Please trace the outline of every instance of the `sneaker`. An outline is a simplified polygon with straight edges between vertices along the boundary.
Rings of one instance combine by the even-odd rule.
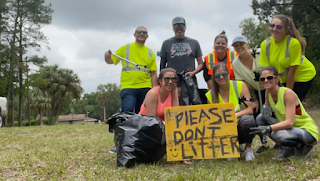
[[[295,150],[295,155],[294,153],[293,158],[298,159],[305,159],[311,154],[313,150],[313,146],[309,145],[305,145],[307,146],[304,146]]]
[[[260,146],[256,152],[257,153],[261,153],[270,149],[270,147],[269,146],[265,147],[266,146]]]
[[[114,154],[118,153],[117,152],[116,146],[112,147],[109,151],[109,153]]]
[[[251,161],[255,159],[255,158],[252,147],[247,147],[245,150],[245,160],[247,161]]]
[[[278,160],[285,160],[287,159],[294,154],[294,149],[291,147],[281,147],[280,152],[278,155],[273,158],[273,159]]]
[[[279,150],[281,147],[281,145],[279,144],[275,144],[273,148],[275,150]]]

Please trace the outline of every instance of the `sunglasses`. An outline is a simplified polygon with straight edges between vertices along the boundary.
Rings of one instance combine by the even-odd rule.
[[[185,24],[179,23],[178,24],[174,24],[173,27],[174,28],[178,28],[179,27],[184,28],[185,26]]]
[[[173,83],[176,83],[177,82],[177,78],[173,77],[165,77],[163,78],[166,83],[169,83],[171,79],[172,84]]]
[[[224,78],[228,76],[228,73],[226,71],[225,73],[217,74],[214,75],[215,78],[218,79],[222,76]]]
[[[146,31],[136,30],[135,33],[142,35],[147,35],[149,33]]]
[[[263,82],[267,79],[268,80],[272,80],[276,77],[274,76],[268,76],[266,77],[260,77],[259,81],[260,80],[262,82]]]
[[[275,26],[277,30],[281,30],[282,28],[282,26],[280,25],[270,24],[270,28],[271,26],[272,30]]]

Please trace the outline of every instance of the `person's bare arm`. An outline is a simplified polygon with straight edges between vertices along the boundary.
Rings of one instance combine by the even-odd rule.
[[[295,77],[296,71],[298,67],[297,65],[295,66],[291,66],[289,67],[289,71],[287,76],[286,87],[291,88],[289,89],[293,89],[295,82]]]
[[[194,76],[203,69],[203,61],[202,57],[198,57],[196,58],[198,65],[195,70],[191,72],[187,72],[186,75],[188,75],[189,74],[192,78]]]
[[[153,87],[154,87],[158,85],[157,71],[150,71],[152,86]]]
[[[161,70],[165,68],[166,68],[167,60],[167,58],[161,57],[160,64],[160,70]]]
[[[246,101],[246,103],[248,107],[247,107],[239,112],[235,113],[236,117],[239,118],[244,115],[252,115],[253,113],[252,103],[250,101]],[[249,99],[251,98],[249,90],[247,86],[243,81],[242,83],[242,87],[241,96],[245,96],[244,97]]]
[[[157,103],[158,99],[157,101],[158,97],[157,94],[155,90],[151,89],[150,92],[149,90],[146,96],[143,105],[144,103],[143,107],[144,105],[146,109],[146,115],[149,116],[156,116]]]
[[[172,91],[172,107],[180,106],[179,105],[178,91],[176,85],[175,87]]]

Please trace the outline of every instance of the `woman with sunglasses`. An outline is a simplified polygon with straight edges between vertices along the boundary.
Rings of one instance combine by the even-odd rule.
[[[260,77],[260,81],[266,90],[266,103],[270,105],[273,110],[275,111],[276,119],[263,113],[258,116],[256,122],[257,120],[258,127],[250,129],[253,131],[249,134],[262,134],[270,136],[271,139],[281,146],[280,149],[280,153],[273,159],[283,160],[293,156],[293,158],[305,158],[309,156],[313,147],[318,142],[318,132],[317,127],[312,118],[308,115],[295,92],[288,88],[280,86],[280,80],[278,71],[273,67],[269,66],[262,69]]]
[[[274,66],[279,72],[281,82],[285,86],[294,90],[294,91],[302,102],[311,87],[314,78],[316,74],[315,66],[304,56],[305,52],[306,43],[305,39],[301,37],[292,20],[292,19],[284,15],[275,15],[270,25],[269,29],[272,36],[261,43],[261,47],[260,64],[267,66]]]
[[[249,46],[248,41],[244,36],[241,35],[234,38],[232,44],[234,48],[238,55],[232,63],[234,70],[235,75],[235,79],[238,80],[244,81],[247,85],[249,89],[251,97],[254,99],[253,106],[255,119],[260,113],[260,110],[265,101],[265,90],[261,84],[256,80],[256,76],[255,72],[259,72],[262,67],[259,63],[257,59],[253,56]],[[268,150],[269,148],[267,138],[266,136],[259,135],[262,144],[255,153],[260,153]]]
[[[211,77],[213,74],[212,75],[212,70],[215,64],[222,62],[226,64],[230,73],[230,75],[229,73],[230,79],[234,80],[235,79],[234,72],[232,67],[232,63],[235,58],[238,54],[231,50],[227,48],[228,42],[228,40],[226,34],[225,36],[226,31],[222,31],[219,35],[216,36],[214,40],[214,44],[213,48],[214,48],[213,52],[212,52],[204,57],[205,61],[205,65],[203,67],[203,76],[206,82],[207,82],[207,86],[210,90],[212,85],[212,81]]]
[[[253,112],[252,105],[250,101],[244,101],[247,106],[242,109],[238,106],[239,104],[239,97],[243,97],[250,99],[251,97],[248,88],[244,82],[240,81],[231,81],[229,77],[229,71],[225,63],[220,63],[215,65],[213,69],[214,80],[213,81],[213,89],[207,92],[206,96],[208,100],[208,103],[233,103],[235,108],[237,108],[235,115],[238,122],[238,127],[237,125],[238,133],[238,138],[239,144],[245,143],[245,161],[251,161],[255,159],[251,145],[252,141],[255,135],[249,135],[250,128],[255,127],[255,122],[252,116]]]
[[[149,116],[155,116],[159,117],[164,123],[164,108],[167,107],[172,107],[179,106],[179,102],[178,97],[176,86],[177,78],[176,72],[174,69],[170,68],[165,68],[160,71],[160,73],[158,79],[159,86],[157,86],[148,91],[145,98],[143,103],[141,106],[139,114],[141,114]]]
[[[164,118],[164,108],[167,107],[172,107],[179,106],[178,94],[176,86],[177,80],[178,80],[177,75],[175,69],[171,68],[165,68],[160,71],[160,73],[158,79],[159,85],[149,90],[141,107],[139,114],[141,114],[149,116],[156,116],[160,118],[163,122],[165,125]],[[192,165],[192,162],[184,160],[186,161],[181,162],[186,165]]]

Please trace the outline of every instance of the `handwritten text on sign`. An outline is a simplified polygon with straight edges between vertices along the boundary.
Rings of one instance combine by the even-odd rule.
[[[231,158],[235,158],[240,156],[239,151],[239,144],[237,138],[237,122],[235,121],[234,104],[227,103],[229,104],[212,104],[189,106],[166,108],[165,113],[167,152],[167,161],[175,161],[195,159]]]

